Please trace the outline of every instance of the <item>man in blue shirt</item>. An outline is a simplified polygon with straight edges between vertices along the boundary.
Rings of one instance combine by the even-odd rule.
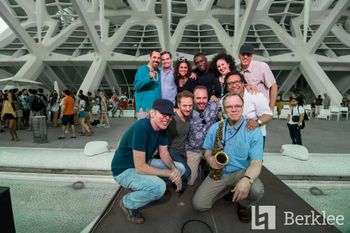
[[[263,139],[260,127],[250,131],[245,127],[247,123],[246,119],[242,115],[244,102],[241,96],[236,94],[227,94],[223,100],[223,108],[227,116],[222,125],[222,141],[221,139],[219,145],[215,145],[217,132],[220,122],[215,123],[208,131],[203,147],[205,151],[204,157],[212,169],[222,169],[220,180],[214,180],[208,175],[196,192],[193,198],[193,206],[195,210],[204,211],[209,209],[214,205],[215,201],[223,197],[231,191],[233,194],[232,202],[238,202],[238,213],[239,219],[243,222],[249,222],[251,217],[249,210],[251,204],[261,199],[263,195],[264,191],[263,185],[258,177],[261,171],[263,156]],[[215,146],[219,146],[228,156],[228,161],[227,165],[220,165],[216,162],[212,153]]]
[[[158,67],[160,62],[160,51],[151,51],[149,62],[145,65],[141,66],[137,71],[135,77],[134,84],[133,82],[135,93],[135,100],[136,106],[135,110],[138,118],[139,119],[145,118],[147,116],[148,112],[151,108],[153,103],[156,99],[161,98],[161,75]]]
[[[148,118],[141,119],[135,123],[126,131],[122,137],[118,148],[115,153],[111,166],[114,179],[123,187],[133,190],[121,198],[120,205],[127,219],[131,222],[139,224],[144,222],[144,218],[139,211],[139,209],[153,201],[160,199],[164,194],[166,190],[166,185],[164,180],[159,177],[167,178],[176,185],[176,191],[180,191],[182,187],[182,176],[185,172],[185,168],[181,163],[173,162],[169,154],[168,149],[167,128],[173,117],[173,105],[171,101],[164,99],[159,99],[154,102]],[[160,159],[153,159],[152,156],[158,148]]]
[[[174,69],[172,65],[172,54],[168,51],[164,51],[162,52],[161,53],[161,63],[162,61],[161,76],[162,80],[161,81],[161,91],[162,97],[163,99],[167,99],[173,102],[174,106],[177,93],[177,87],[175,83],[174,74]]]

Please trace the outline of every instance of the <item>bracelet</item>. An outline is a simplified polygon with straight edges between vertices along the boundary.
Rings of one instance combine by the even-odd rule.
[[[247,178],[250,184],[253,184],[254,181],[251,179],[252,178],[246,175],[243,176],[246,178]]]

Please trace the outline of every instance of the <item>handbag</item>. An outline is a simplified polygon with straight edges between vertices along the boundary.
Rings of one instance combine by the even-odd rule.
[[[292,121],[295,122],[299,122],[299,116],[292,116]]]

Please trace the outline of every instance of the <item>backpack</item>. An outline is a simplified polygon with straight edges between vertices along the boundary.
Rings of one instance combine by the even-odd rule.
[[[45,108],[45,104],[41,98],[36,96],[35,96],[31,104],[31,108],[29,108],[33,111],[40,111]]]

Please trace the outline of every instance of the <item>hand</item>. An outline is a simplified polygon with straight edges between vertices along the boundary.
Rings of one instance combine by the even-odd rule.
[[[152,70],[150,72],[150,76],[151,80],[156,74],[156,71]]]
[[[215,101],[215,102],[219,100],[215,95],[212,95],[210,98],[211,101]]]
[[[230,191],[234,193],[232,200],[232,202],[238,202],[247,198],[250,190],[251,184],[250,184],[248,179],[244,177],[236,184],[236,186]]]
[[[259,125],[257,121],[252,119],[247,119],[247,122],[246,127],[248,130],[249,131],[253,130],[258,127],[259,127]]]
[[[192,72],[189,78],[195,80],[197,79],[197,74],[193,72]]]
[[[181,174],[179,170],[175,168],[175,169],[172,170],[169,178],[176,186],[176,190],[174,191],[178,192],[181,191],[182,187],[182,183]]]
[[[250,93],[255,94],[258,92],[256,86],[250,84],[246,84],[245,86],[246,90]]]

